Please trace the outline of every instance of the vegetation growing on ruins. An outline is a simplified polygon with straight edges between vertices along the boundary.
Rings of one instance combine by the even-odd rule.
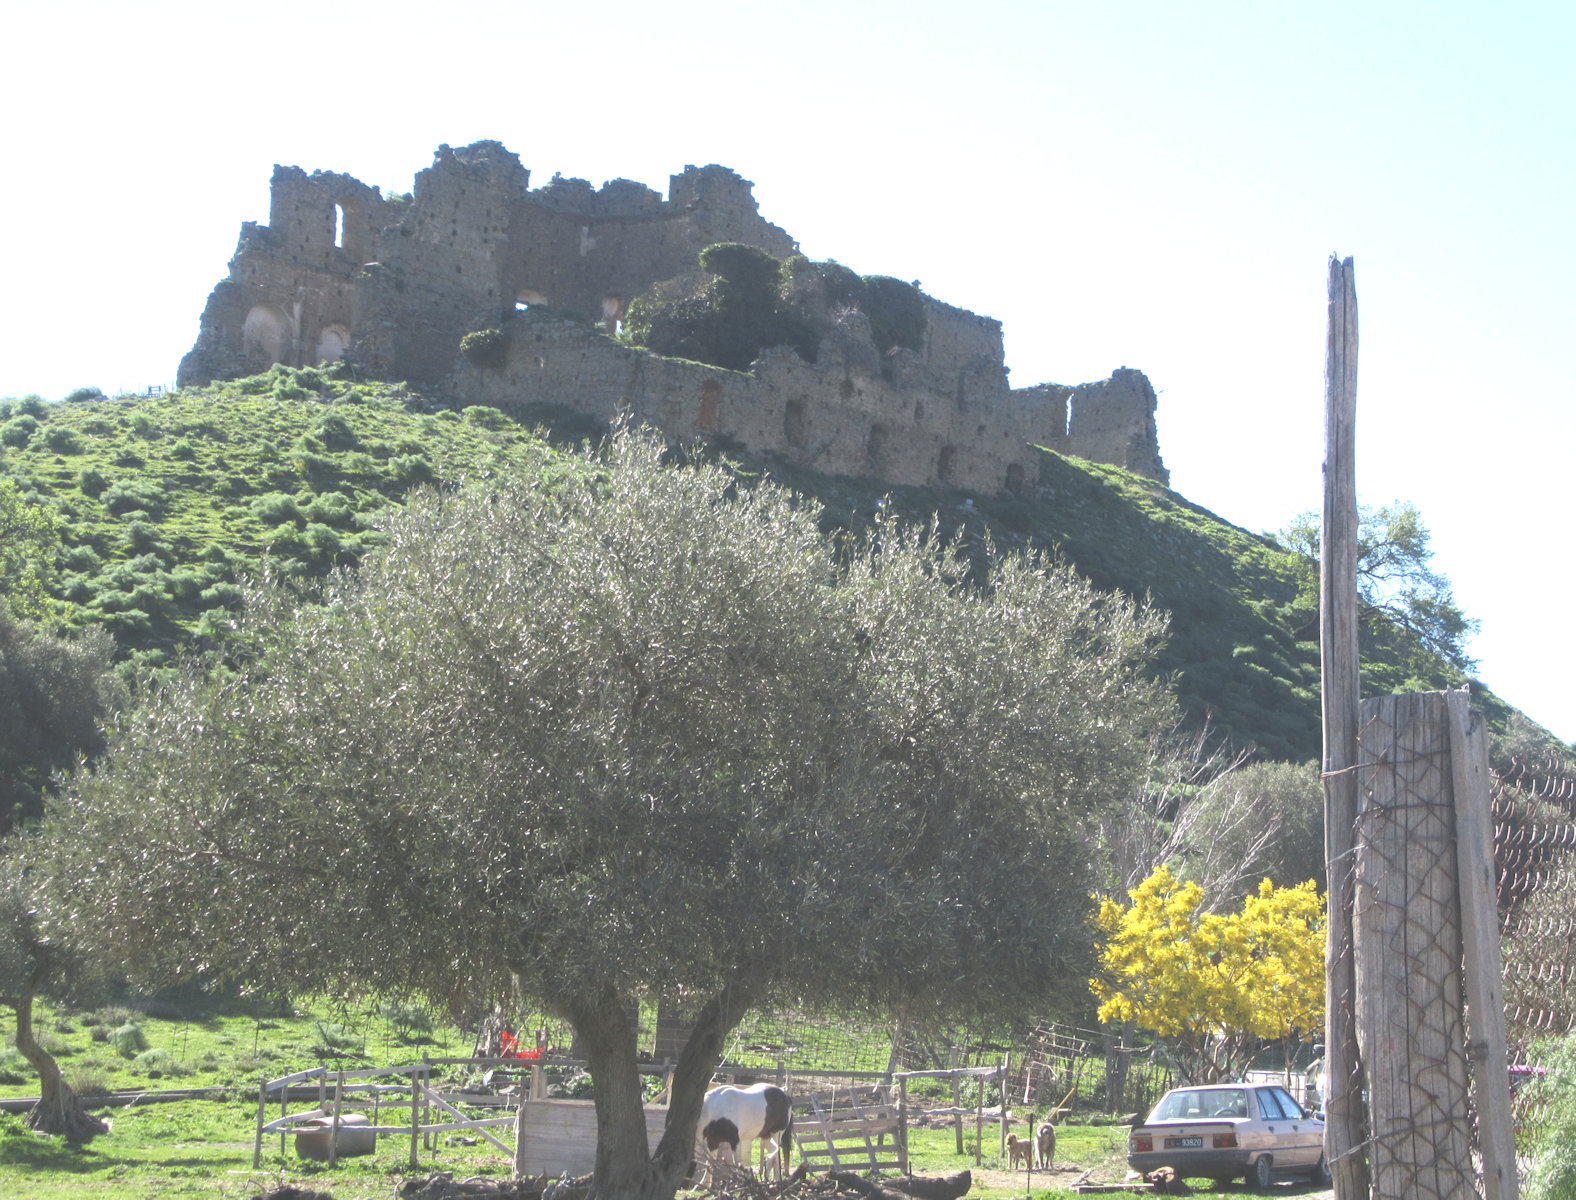
[[[764,250],[740,243],[721,243],[703,249],[698,262],[703,274],[660,283],[632,302],[621,332],[628,343],[657,352],[735,370],[747,370],[766,348],[788,346],[809,362],[815,360],[820,339],[847,311],[863,313],[875,348],[883,353],[899,347],[920,351],[927,326],[924,297],[915,285],[885,276],[862,277],[835,261],[815,262],[797,254],[782,262]]]

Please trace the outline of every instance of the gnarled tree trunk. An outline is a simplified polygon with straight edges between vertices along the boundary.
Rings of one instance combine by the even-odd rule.
[[[734,989],[726,989],[703,1007],[675,1068],[667,1127],[654,1153],[649,1150],[634,1038],[622,999],[610,991],[589,1002],[584,997],[566,1007],[585,1052],[593,1082],[598,1134],[593,1194],[623,1200],[671,1200],[687,1177],[695,1146],[695,1130],[705,1092],[726,1036],[739,1023],[749,1000]]]
[[[44,956],[36,956],[34,969],[16,996],[12,998],[17,1018],[16,1043],[18,1050],[38,1072],[41,1088],[40,1099],[28,1113],[25,1120],[28,1127],[38,1132],[63,1136],[72,1141],[86,1141],[109,1130],[107,1123],[85,1111],[76,1093],[65,1081],[57,1062],[38,1042],[33,1031],[33,1001],[37,990],[47,976],[48,964]]]

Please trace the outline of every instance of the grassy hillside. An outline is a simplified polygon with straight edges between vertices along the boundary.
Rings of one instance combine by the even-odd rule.
[[[261,572],[306,582],[338,565],[353,565],[380,542],[379,521],[412,487],[523,472],[550,487],[555,474],[578,469],[574,461],[526,427],[539,422],[561,442],[596,432],[585,419],[561,410],[526,413],[523,424],[493,409],[443,410],[397,385],[354,383],[345,371],[274,368],[263,376],[155,397],[82,397],[56,404],[0,400],[0,476],[13,478],[23,497],[53,513],[56,537],[46,585],[69,623],[102,623],[115,632],[131,672],[160,666],[182,645],[219,643],[241,598],[240,579]],[[938,516],[944,531],[959,531],[973,549],[1042,547],[1064,557],[1099,586],[1147,596],[1172,614],[1172,632],[1160,662],[1191,715],[1274,758],[1307,759],[1319,754],[1317,617],[1307,594],[1309,564],[1267,540],[1231,525],[1153,481],[1046,451],[1038,495],[988,497],[826,476],[730,452],[745,475],[767,474],[825,503],[824,529],[860,531],[883,506],[916,521]],[[1369,691],[1440,687],[1465,681],[1392,628],[1379,624],[1366,629],[1365,666]],[[1473,688],[1492,725],[1502,733],[1511,710],[1490,693]]]

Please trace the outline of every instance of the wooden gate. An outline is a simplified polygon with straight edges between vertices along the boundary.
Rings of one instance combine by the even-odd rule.
[[[830,1170],[870,1171],[903,1169],[906,1158],[900,1137],[900,1121],[887,1088],[877,1084],[834,1088],[831,1092],[813,1093],[795,1099],[794,1140],[800,1161],[817,1171]]]

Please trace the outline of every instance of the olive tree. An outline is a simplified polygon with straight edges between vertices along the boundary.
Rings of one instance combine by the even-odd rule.
[[[124,688],[113,670],[114,641],[103,629],[79,631],[75,637],[57,636],[38,624],[15,618],[0,602],[0,833],[42,814],[42,796],[60,773],[71,769],[80,757],[103,750],[102,724],[124,700]]]
[[[41,995],[64,988],[84,973],[85,961],[62,929],[53,928],[39,909],[39,880],[24,866],[24,849],[14,837],[0,861],[0,1003],[12,1008],[16,1021],[15,1042],[18,1050],[40,1076],[40,1099],[26,1115],[26,1124],[37,1132],[62,1135],[73,1141],[84,1141],[108,1130],[105,1122],[85,1111],[72,1087],[66,1082],[57,1061],[34,1032],[34,1001]]]
[[[1102,797],[1140,770],[1146,736],[1172,719],[1171,701],[1145,672],[1162,622],[1125,599],[1099,594],[1066,570],[1011,558],[997,562],[985,590],[969,582],[958,548],[884,523],[865,544],[833,546],[818,534],[816,506],[766,483],[747,488],[720,466],[665,464],[661,445],[626,433],[552,484],[483,487],[416,501],[391,525],[386,551],[287,619],[285,602],[260,595],[250,606],[256,661],[232,678],[178,680],[125,726],[104,768],[72,789],[54,809],[56,871],[68,899],[137,977],[221,973],[274,989],[414,989],[459,1003],[508,982],[575,1025],[595,1083],[598,1194],[671,1197],[687,1170],[701,1098],[730,1030],[762,1000],[903,1014],[998,1016],[1080,1003],[1091,960],[1091,877],[1079,837]],[[659,995],[686,1004],[696,1023],[675,1071],[668,1131],[648,1154],[629,1003]]]

